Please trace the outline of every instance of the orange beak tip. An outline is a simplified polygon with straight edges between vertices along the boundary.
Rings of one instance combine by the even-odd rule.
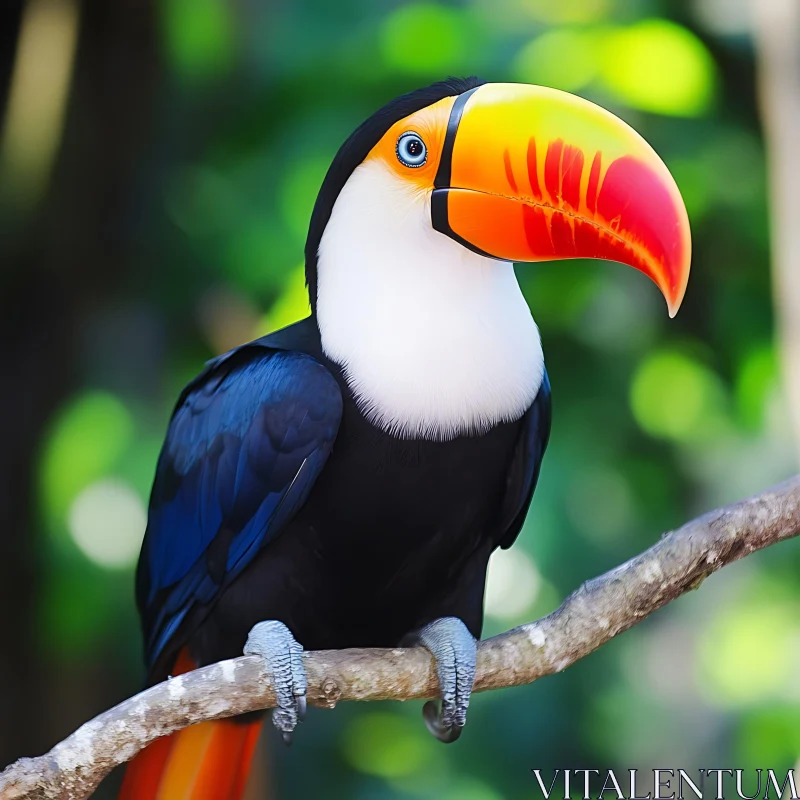
[[[676,294],[671,298],[667,299],[668,312],[671,319],[675,318],[681,306],[682,306],[686,291],[686,280],[684,280],[684,284]],[[688,279],[688,269],[686,277]]]

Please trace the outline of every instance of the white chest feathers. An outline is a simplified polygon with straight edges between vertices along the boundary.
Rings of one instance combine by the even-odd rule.
[[[324,353],[342,368],[360,409],[373,424],[400,437],[446,440],[461,434],[484,432],[499,422],[517,420],[530,408],[541,383],[544,365],[539,333],[517,283],[512,264],[479,256],[431,228],[428,196],[403,185],[381,164],[365,163],[356,169],[337,200],[319,247],[317,313]]]

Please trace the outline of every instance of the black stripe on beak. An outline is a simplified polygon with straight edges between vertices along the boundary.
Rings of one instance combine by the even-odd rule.
[[[476,87],[458,96],[451,110],[439,165],[434,181],[434,189],[449,188],[451,179],[452,158],[456,134],[466,105],[470,97],[480,87]]]
[[[456,134],[467,103],[470,97],[481,86],[478,86],[458,96],[451,110],[439,165],[434,181],[434,190],[431,196],[431,219],[432,227],[439,232],[449,237],[471,251],[483,256],[492,257],[463,238],[450,227],[448,216],[448,195],[450,190],[452,159]]]

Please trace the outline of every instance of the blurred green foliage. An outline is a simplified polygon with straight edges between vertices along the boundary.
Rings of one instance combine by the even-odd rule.
[[[158,23],[165,78],[159,89],[149,149],[141,154],[131,257],[144,278],[130,281],[110,313],[110,326],[128,324],[120,309],[137,309],[137,335],[165,342],[155,355],[126,362],[124,381],[96,347],[85,348],[86,379],[42,434],[39,479],[44,580],[41,601],[42,648],[46,657],[85,666],[114,651],[127,673],[120,694],[134,690],[141,673],[133,604],[133,556],[140,531],[130,527],[132,496],[143,511],[161,437],[178,390],[214,354],[306,315],[308,307],[301,262],[307,222],[320,182],[337,147],[359,122],[392,96],[453,73],[541,83],[580,93],[610,108],[643,133],[672,169],[686,199],[695,236],[693,274],[681,314],[670,322],[656,290],[641,275],[613,264],[577,262],[519,268],[519,277],[542,334],[554,397],[553,435],[536,498],[514,557],[492,568],[486,628],[488,635],[553,609],[567,592],[651,544],[659,533],[710,507],[737,499],[789,474],[797,462],[778,379],[770,291],[764,155],[752,92],[753,52],[748,30],[733,30],[720,3],[643,0],[471,0],[436,3],[365,2],[231,3],[220,0],[159,0]],[[738,564],[559,677],[529,687],[476,696],[467,733],[455,747],[443,748],[425,734],[417,705],[384,704],[311,712],[291,751],[273,755],[276,782],[286,797],[510,799],[533,796],[532,768],[751,765],[785,770],[800,757],[800,741],[790,704],[797,702],[800,550],[784,545]],[[121,549],[110,552],[91,536],[118,537]],[[99,514],[107,521],[105,534],[84,521]]]

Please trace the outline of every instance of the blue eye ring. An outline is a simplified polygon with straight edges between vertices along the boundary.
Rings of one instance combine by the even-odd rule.
[[[413,131],[407,131],[400,135],[397,141],[396,152],[398,160],[405,166],[412,169],[424,166],[427,161],[427,147],[420,135]]]

